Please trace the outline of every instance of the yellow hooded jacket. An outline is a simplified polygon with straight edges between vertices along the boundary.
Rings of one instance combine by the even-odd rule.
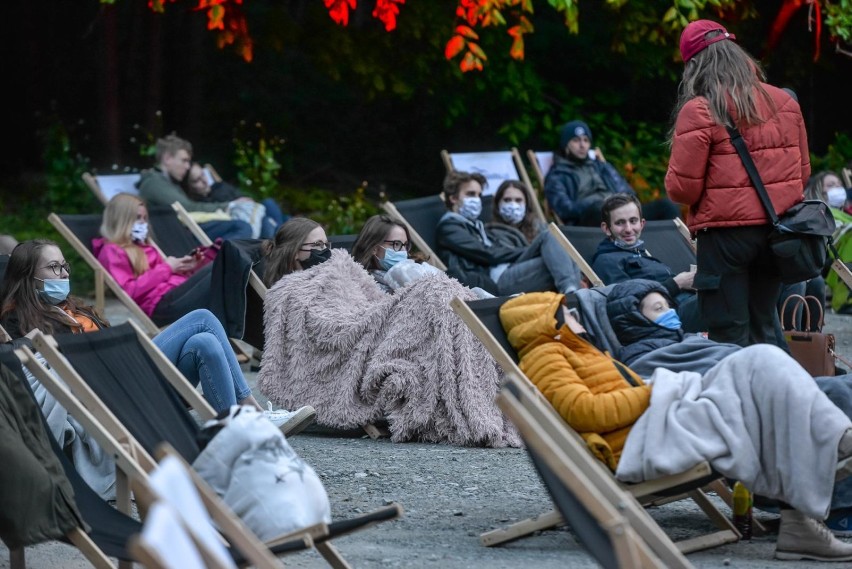
[[[582,436],[593,453],[611,469],[615,470],[630,428],[648,407],[650,402],[650,388],[632,371],[575,334],[565,325],[557,329],[556,310],[561,307],[563,295],[550,292],[525,294],[507,301],[500,309],[500,318],[510,343],[518,353],[522,370],[570,426]]]

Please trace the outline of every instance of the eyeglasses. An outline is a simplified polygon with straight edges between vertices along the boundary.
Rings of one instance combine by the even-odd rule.
[[[71,269],[70,265],[66,262],[58,263],[59,262],[54,262],[42,268],[50,268],[56,276],[61,276],[62,271],[64,270],[66,274],[70,275]]]
[[[410,251],[412,245],[410,241],[403,242],[398,240],[385,240],[382,242],[391,244],[394,251],[398,252],[403,250]]]
[[[307,249],[300,249],[303,251],[309,251],[314,250],[319,251],[323,251],[331,248],[331,244],[326,241],[317,241],[315,242],[307,242],[302,244],[303,248],[307,246]]]

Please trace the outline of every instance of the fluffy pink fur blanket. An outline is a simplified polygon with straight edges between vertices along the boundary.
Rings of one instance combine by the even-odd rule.
[[[310,269],[285,276],[268,291],[264,309],[265,346],[258,381],[259,390],[276,403],[290,410],[308,404],[316,408],[318,423],[338,428],[351,428],[386,417],[393,441],[421,440],[469,446],[521,446],[519,435],[493,402],[501,381],[497,365],[479,341],[452,311],[448,303],[455,295],[467,300],[476,298],[472,292],[444,274],[429,275],[389,295],[382,292],[372,277],[345,252],[334,250],[331,259]]]

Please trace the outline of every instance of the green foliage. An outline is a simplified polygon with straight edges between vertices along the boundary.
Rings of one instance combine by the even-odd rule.
[[[836,132],[834,141],[828,145],[826,154],[822,156],[817,156],[811,152],[811,164],[812,172],[815,173],[825,170],[833,170],[839,174],[843,168],[845,168],[852,158],[852,137],[848,134],[844,132]]]
[[[238,170],[237,175],[239,186],[247,193],[257,198],[273,197],[278,189],[278,177],[281,165],[276,158],[280,153],[285,140],[277,136],[272,136],[267,134],[264,126],[258,122],[253,125],[254,132],[247,132],[247,124],[243,120],[236,130],[233,140],[235,151],[234,163]]]
[[[358,232],[369,217],[380,212],[378,204],[367,195],[367,183],[363,182],[351,195],[338,196],[327,190],[315,188],[306,189],[300,188],[279,188],[280,200],[292,214],[308,217],[321,224],[329,235],[337,235],[354,234]],[[385,200],[384,194],[379,194],[379,201]]]
[[[163,120],[162,111],[158,110],[155,113],[155,120],[153,128],[150,132],[137,123],[133,125],[133,130],[139,134],[132,136],[130,142],[138,147],[139,156],[150,158],[152,163],[156,153],[156,141],[163,136]]]

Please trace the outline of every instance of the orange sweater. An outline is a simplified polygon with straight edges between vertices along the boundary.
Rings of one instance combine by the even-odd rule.
[[[648,407],[650,402],[650,387],[637,375],[575,334],[566,326],[557,329],[555,314],[563,299],[561,294],[548,292],[524,294],[508,301],[501,307],[500,318],[509,340],[520,356],[520,368],[537,387],[569,425],[583,437],[593,453],[611,469],[615,470],[630,428]]]

